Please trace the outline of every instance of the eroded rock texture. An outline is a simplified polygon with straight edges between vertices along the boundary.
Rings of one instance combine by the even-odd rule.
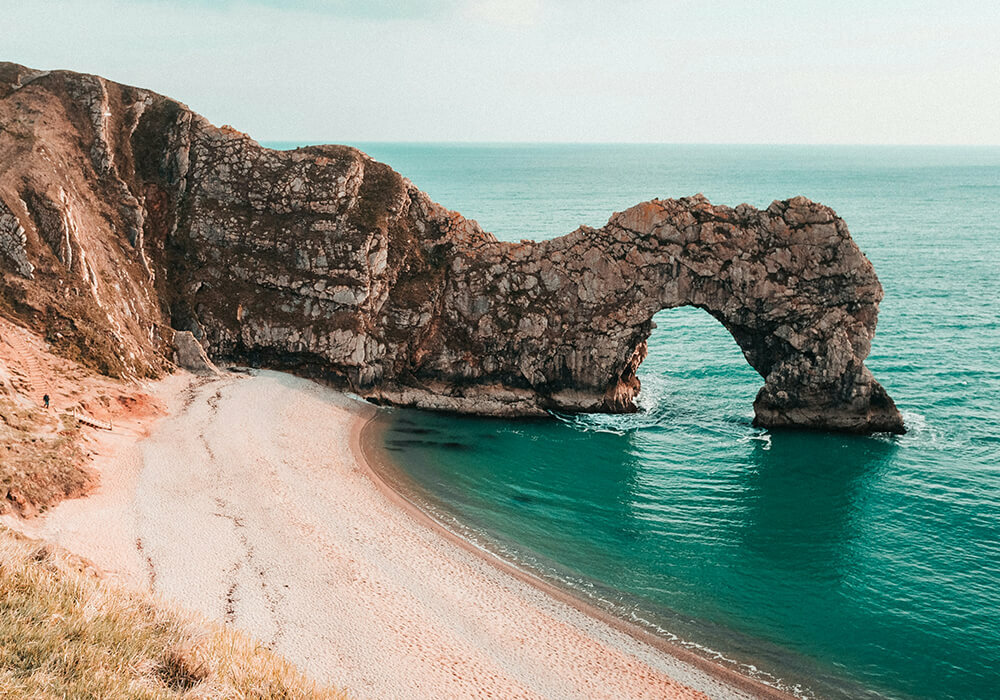
[[[217,128],[179,103],[147,91],[69,72],[42,73],[0,63],[0,258],[9,312],[25,321],[45,316],[67,331],[69,340],[121,374],[154,374],[164,366],[174,329],[192,332],[214,359],[245,362],[317,375],[377,401],[491,415],[536,415],[551,410],[630,412],[640,385],[636,377],[657,310],[685,305],[702,307],[727,327],[765,383],[754,404],[758,424],[856,431],[903,431],[902,420],[890,398],[865,367],[883,291],[872,268],[832,210],[799,197],[767,208],[713,206],[702,197],[646,202],[616,215],[601,229],[585,228],[549,242],[501,243],[472,221],[438,206],[402,176],[351,147],[319,146],[284,152],[268,150],[230,127]],[[77,341],[96,334],[112,338],[110,345]]]

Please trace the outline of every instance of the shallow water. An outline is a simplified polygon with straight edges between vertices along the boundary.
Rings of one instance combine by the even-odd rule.
[[[874,265],[887,292],[868,365],[903,410],[909,432],[903,437],[859,437],[759,430],[751,426],[753,396],[762,383],[722,326],[702,311],[680,308],[659,313],[642,372],[642,413],[630,416],[556,417],[547,421],[499,421],[398,410],[384,412],[384,447],[428,507],[467,535],[633,619],[721,654],[779,685],[823,697],[996,698],[1000,692],[1000,202],[1000,148],[637,146],[473,146],[363,144],[359,147],[396,168],[438,201],[475,219],[502,239],[551,238],[583,224],[601,226],[612,212],[646,199],[703,193],[716,203],[767,206],[771,200],[801,194],[834,207]]]

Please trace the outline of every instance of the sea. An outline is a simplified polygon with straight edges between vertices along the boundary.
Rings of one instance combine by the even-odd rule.
[[[657,313],[648,357],[640,368],[640,412],[629,415],[554,416],[536,420],[485,419],[403,409],[381,410],[375,447],[392,482],[435,518],[475,544],[651,632],[803,698],[1000,698],[1000,147],[476,144],[351,144],[389,164],[443,205],[475,220],[502,240],[549,239],[586,225],[601,227],[612,213],[648,199],[704,194],[715,204],[764,206],[799,194],[831,206],[847,223],[854,239],[873,263],[885,291],[868,366],[901,408],[908,433],[868,437],[754,428],[752,401],[762,383],[724,327],[702,310],[681,307]]]

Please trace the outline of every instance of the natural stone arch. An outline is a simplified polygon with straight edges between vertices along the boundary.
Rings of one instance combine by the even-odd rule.
[[[799,197],[767,208],[713,206],[703,197],[645,202],[616,215],[601,230],[587,227],[546,242],[501,243],[475,223],[434,203],[407,180],[352,148],[322,146],[285,153],[263,149],[245,136],[188,115],[169,136],[162,172],[175,172],[183,193],[176,217],[182,258],[170,266],[191,276],[174,282],[196,292],[177,296],[212,355],[322,375],[376,401],[484,415],[544,415],[547,410],[631,412],[640,386],[636,375],[657,310],[687,305],[703,308],[722,322],[765,382],[755,402],[756,423],[770,427],[788,426],[865,432],[904,429],[897,409],[863,364],[873,337],[882,290],[872,267],[831,209]],[[184,169],[178,169],[176,153],[185,153]]]
[[[458,370],[450,381],[467,386],[462,398],[470,403],[483,400],[476,388],[494,385],[532,390],[538,406],[571,411],[631,411],[640,385],[635,373],[644,356],[654,314],[663,309],[692,305],[710,313],[728,329],[751,366],[766,380],[754,404],[757,424],[770,427],[792,426],[865,432],[902,430],[902,421],[891,400],[863,364],[873,337],[882,290],[872,267],[848,235],[846,225],[830,209],[801,198],[774,203],[764,212],[744,204],[735,209],[713,206],[701,197],[647,202],[615,215],[603,229],[582,228],[567,236],[539,243],[493,244],[453,252],[443,317],[447,321],[437,367]],[[451,362],[463,341],[480,362],[472,373]]]
[[[377,401],[491,415],[544,415],[546,410],[633,411],[637,374],[657,310],[687,305],[703,308],[724,323],[764,382],[755,402],[757,424],[857,431],[903,431],[901,415],[865,366],[883,292],[873,270],[833,211],[800,197],[767,208],[712,206],[702,197],[646,202],[616,215],[601,229],[585,228],[551,241],[501,243],[474,222],[440,206],[392,169],[347,146],[316,146],[284,152],[267,149],[233,128],[217,128],[175,100],[92,76],[0,63],[0,223],[0,281],[22,318],[60,318],[63,349],[84,353],[91,363],[124,376],[155,374],[166,362],[175,330],[190,331],[213,359],[253,363],[321,377]]]

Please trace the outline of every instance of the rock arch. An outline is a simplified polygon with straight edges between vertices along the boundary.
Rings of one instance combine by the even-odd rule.
[[[57,347],[122,376],[154,375],[167,364],[175,331],[190,331],[213,359],[259,364],[321,377],[377,401],[489,415],[544,415],[547,410],[625,412],[633,409],[653,316],[658,310],[687,305],[702,308],[722,322],[765,382],[754,403],[757,424],[864,432],[904,430],[900,413],[865,366],[883,292],[873,269],[831,209],[798,197],[766,208],[713,206],[703,197],[645,202],[615,215],[602,229],[584,227],[554,240],[513,244],[498,241],[474,222],[440,206],[392,169],[347,146],[320,146],[274,152],[231,127],[217,128],[178,102],[142,89],[67,71],[42,72],[0,62],[0,214],[0,291],[23,322],[49,317],[62,328]],[[67,238],[60,221],[72,222],[73,264],[49,243]]]
[[[446,367],[464,341],[479,363],[474,385],[531,388],[540,407],[574,411],[631,411],[640,386],[635,372],[645,356],[654,314],[663,309],[692,305],[710,313],[729,330],[748,362],[765,380],[754,404],[757,425],[772,427],[799,427],[863,432],[903,430],[902,420],[890,398],[863,364],[874,333],[882,290],[873,268],[849,236],[846,225],[828,208],[801,198],[774,203],[764,212],[744,204],[734,209],[711,205],[703,196],[673,200],[653,200],[614,215],[603,229],[582,228],[567,236],[539,243],[495,244],[454,251],[443,316],[448,325],[439,357]],[[468,371],[452,363],[457,385],[469,382]],[[470,391],[467,400],[476,402],[478,391]]]

